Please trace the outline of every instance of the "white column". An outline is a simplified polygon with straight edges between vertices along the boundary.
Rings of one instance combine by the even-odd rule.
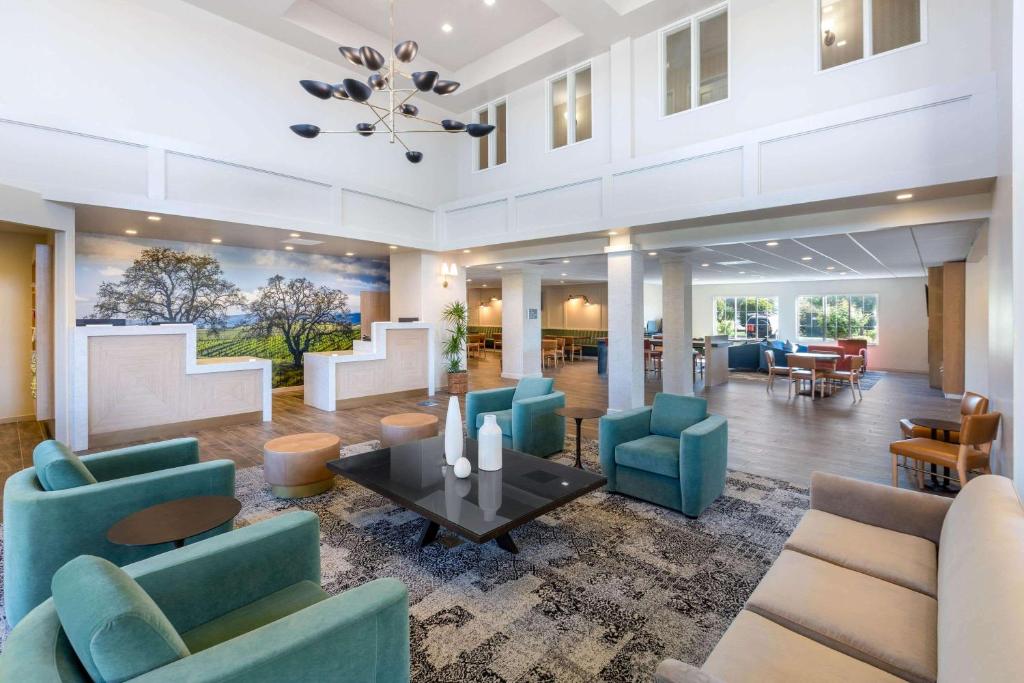
[[[669,254],[661,257],[662,276],[663,322],[663,341],[662,372],[663,392],[690,396],[693,392],[692,355],[692,267],[683,254]]]
[[[608,385],[610,410],[625,410],[644,405],[643,300],[643,278],[644,272],[643,255],[627,242],[608,247]]]
[[[502,275],[502,377],[513,379],[542,376],[541,365],[541,279],[539,270],[535,266],[523,265],[508,268]]]

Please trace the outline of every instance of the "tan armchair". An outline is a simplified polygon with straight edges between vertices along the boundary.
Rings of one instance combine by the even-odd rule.
[[[978,415],[986,413],[989,407],[989,398],[972,392],[966,392],[962,398],[960,405],[961,418],[968,415]],[[902,434],[906,438],[931,438],[933,432],[929,428],[914,424],[909,418],[902,418],[899,423]],[[959,443],[960,431],[951,431],[948,435],[948,442],[953,443]],[[940,435],[944,433],[939,431]]]
[[[962,418],[958,444],[924,438],[914,438],[893,442],[889,445],[892,456],[892,476],[893,486],[898,486],[898,471],[900,467],[917,470],[919,483],[923,472],[919,467],[899,463],[900,456],[922,464],[927,463],[956,470],[961,488],[967,483],[969,472],[973,470],[990,473],[989,460],[992,442],[997,434],[1001,414],[997,412],[978,415],[967,415]]]

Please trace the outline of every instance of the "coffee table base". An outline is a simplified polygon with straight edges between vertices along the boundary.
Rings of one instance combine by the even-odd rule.
[[[426,524],[421,532],[419,540],[419,545],[421,548],[427,546],[435,541],[440,530],[440,526],[435,522],[430,520],[426,520]],[[497,545],[501,548],[513,554],[518,554],[519,549],[507,532],[494,539]]]

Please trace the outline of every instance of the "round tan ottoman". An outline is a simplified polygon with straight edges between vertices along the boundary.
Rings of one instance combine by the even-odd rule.
[[[385,417],[380,420],[382,445],[386,447],[417,440],[438,436],[438,418],[433,415],[422,413],[403,413]]]
[[[266,482],[271,485],[273,494],[280,498],[300,498],[321,494],[333,486],[334,476],[326,467],[326,463],[339,458],[340,437],[326,433],[302,433],[272,439],[264,444],[264,469]]]

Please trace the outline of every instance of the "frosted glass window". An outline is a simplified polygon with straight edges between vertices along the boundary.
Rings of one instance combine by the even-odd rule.
[[[507,129],[507,106],[505,102],[501,102],[495,105],[495,121],[496,129],[492,135],[495,136],[495,165],[505,164],[507,158],[507,147],[506,143]]]
[[[574,81],[575,119],[575,142],[590,139],[592,134],[592,120],[591,69],[588,67],[576,72]]]
[[[728,96],[728,17],[726,11],[700,21],[698,30],[700,50],[699,55],[700,67],[699,104],[703,105],[722,100]]]
[[[552,144],[552,148],[562,147],[568,144],[568,140],[567,77],[562,76],[551,83]]]
[[[478,163],[477,168],[482,170],[488,168],[489,164],[489,136],[485,136],[477,139],[478,151]],[[489,118],[488,111],[485,109],[478,112],[477,117],[477,122],[483,124],[489,124]]]
[[[690,26],[688,25],[665,35],[666,68],[665,99],[665,114],[669,115],[690,109],[691,103],[692,78],[691,33]]]
[[[879,54],[921,41],[921,13],[920,0],[874,0],[872,7],[872,46],[873,54]]]
[[[921,42],[923,21],[922,16],[924,2],[920,0],[819,0],[820,25],[819,30],[820,69],[824,70]]]
[[[827,69],[861,59],[864,55],[864,0],[821,0],[820,11],[821,15],[819,42],[822,70]]]

